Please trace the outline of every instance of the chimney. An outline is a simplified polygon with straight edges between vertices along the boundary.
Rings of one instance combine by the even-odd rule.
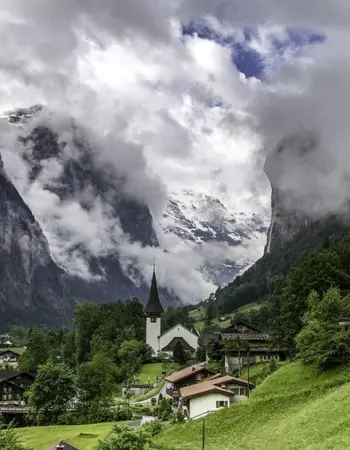
[[[192,372],[196,370],[195,366],[192,367]]]

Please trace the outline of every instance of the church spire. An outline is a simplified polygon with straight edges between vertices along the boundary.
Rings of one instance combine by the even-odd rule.
[[[163,307],[162,306],[160,302],[157,284],[155,272],[155,261],[154,259],[153,270],[153,274],[151,284],[148,301],[144,308],[144,312],[146,315],[153,316],[159,316],[164,313]]]

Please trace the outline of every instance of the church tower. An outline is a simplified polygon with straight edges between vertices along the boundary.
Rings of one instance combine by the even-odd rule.
[[[161,317],[164,311],[160,302],[155,272],[155,267],[153,273],[149,296],[147,303],[144,308],[144,313],[146,317],[146,342],[153,350],[156,357],[159,350],[159,340],[158,338],[161,334]]]

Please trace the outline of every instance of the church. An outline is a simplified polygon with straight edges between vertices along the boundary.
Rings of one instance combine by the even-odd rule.
[[[160,353],[166,352],[171,356],[177,343],[180,342],[185,350],[194,352],[198,347],[198,335],[189,330],[182,325],[178,324],[163,333],[161,331],[161,323],[164,310],[160,302],[156,278],[155,271],[154,269],[148,300],[144,308],[144,312],[146,319],[146,343],[153,349],[155,357]]]

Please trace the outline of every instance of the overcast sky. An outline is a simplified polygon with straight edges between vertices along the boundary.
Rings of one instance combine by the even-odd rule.
[[[266,152],[287,134],[309,130],[319,135],[325,152],[334,152],[339,172],[328,181],[346,196],[343,178],[348,175],[350,131],[348,123],[350,98],[349,79],[350,2],[346,0],[234,0],[227,2],[211,0],[0,0],[0,109],[4,110],[44,103],[63,117],[73,116],[90,129],[103,147],[102,157],[129,174],[128,190],[130,194],[147,203],[155,217],[161,214],[168,192],[189,189],[217,196],[234,211],[253,211],[269,216],[269,185],[262,170]],[[6,154],[4,158],[13,177],[17,172],[17,185],[21,184],[21,169],[17,159]],[[203,281],[203,292],[209,292],[214,286]]]

